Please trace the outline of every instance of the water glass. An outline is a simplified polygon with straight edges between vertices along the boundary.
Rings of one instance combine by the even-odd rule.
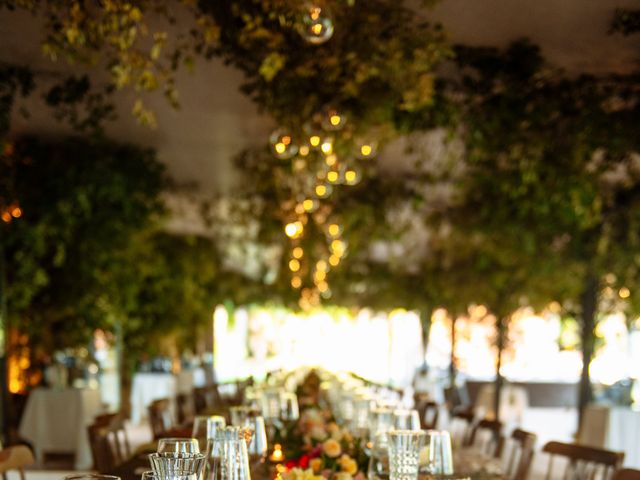
[[[175,472],[171,477],[167,477],[162,475],[160,475],[153,471],[146,471],[142,473],[141,480],[197,480],[196,474],[192,474],[185,472]]]
[[[426,472],[433,475],[453,475],[453,462],[451,440],[450,434],[446,431],[426,430],[428,449],[428,460]]]
[[[251,461],[261,462],[265,461],[268,450],[267,438],[265,424],[263,417],[259,416],[255,417],[251,417],[246,425],[248,429],[254,431],[250,442],[248,446],[248,454]]]
[[[393,428],[397,430],[419,430],[421,429],[419,412],[414,409],[409,410],[407,409],[396,409],[393,413]]]
[[[200,453],[199,444],[197,438],[163,438],[158,441],[157,453],[164,454],[195,454]]]
[[[225,439],[219,435],[214,442],[212,453],[213,459],[212,480],[250,480],[250,474],[247,449],[247,443],[242,439]]]
[[[419,458],[420,452],[425,443],[426,437],[426,432],[422,431],[402,430],[393,430],[388,433],[388,444],[390,471],[390,480],[417,480],[419,469]]]
[[[262,412],[263,417],[268,421],[278,420],[281,415],[281,392],[279,388],[269,388],[264,390],[261,400]]]
[[[368,467],[367,476],[368,480],[387,480],[389,477],[389,461],[388,446],[387,431],[376,434],[371,443],[370,457]]]
[[[216,433],[220,428],[224,428],[226,424],[224,417],[215,415],[213,416],[196,416],[194,420],[192,435],[198,441],[201,452],[209,451],[210,447],[209,443],[214,438]]]
[[[121,478],[117,476],[98,474],[85,473],[87,474],[75,474],[69,475],[64,477],[64,480],[121,480]]]
[[[207,459],[206,455],[199,453],[190,454],[188,453],[155,453],[148,455],[153,471],[160,475],[165,477],[169,476],[172,477],[176,475],[193,474],[200,477],[205,468]]]
[[[281,394],[281,419],[287,421],[295,421],[299,419],[299,408],[296,394],[291,392],[285,392]]]

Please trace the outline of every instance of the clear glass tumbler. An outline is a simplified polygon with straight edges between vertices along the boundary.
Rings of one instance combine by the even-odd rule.
[[[417,480],[419,469],[419,458],[420,452],[425,443],[427,435],[425,431],[401,430],[393,430],[388,433],[388,445],[390,472],[390,480]]]

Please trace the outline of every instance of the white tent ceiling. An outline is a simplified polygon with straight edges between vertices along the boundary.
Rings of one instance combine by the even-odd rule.
[[[233,189],[233,170],[230,163],[232,156],[244,147],[264,142],[273,126],[269,118],[258,113],[254,105],[237,90],[242,75],[216,61],[198,63],[195,73],[180,75],[178,84],[182,107],[180,111],[173,111],[160,95],[149,98],[149,103],[156,112],[160,126],[154,130],[139,126],[129,112],[133,97],[132,92],[120,92],[117,97],[119,119],[108,127],[108,134],[115,138],[155,148],[173,177],[180,182],[197,182],[202,193],[223,192]],[[636,61],[640,56],[640,42],[635,38],[606,35],[615,7],[638,7],[638,0],[444,0],[434,9],[433,16],[444,24],[454,43],[502,46],[517,38],[528,37],[541,46],[543,53],[551,63],[572,72],[628,72],[637,67]],[[64,65],[54,66],[41,55],[39,47],[40,35],[37,23],[30,15],[3,10],[0,14],[0,61],[19,62],[40,69],[66,69]],[[13,123],[14,133],[38,132],[61,133],[65,128],[51,119],[47,112],[38,109],[34,101],[30,100],[32,115],[28,120],[17,116]],[[381,162],[392,165],[401,160],[400,148],[392,148],[382,156]]]

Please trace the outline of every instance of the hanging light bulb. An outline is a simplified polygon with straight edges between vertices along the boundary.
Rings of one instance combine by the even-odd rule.
[[[284,160],[290,159],[298,152],[298,148],[293,141],[292,134],[281,128],[275,130],[270,137],[270,142],[273,154],[278,158]]]
[[[377,141],[370,141],[362,140],[356,142],[356,156],[361,159],[367,159],[374,158],[377,153]]]
[[[334,30],[333,18],[327,7],[312,3],[306,3],[303,8],[303,12],[299,24],[299,30],[302,37],[310,44],[317,45],[324,43],[332,37]]]
[[[335,107],[330,106],[325,108],[322,112],[320,116],[320,123],[323,129],[329,131],[336,131],[340,130],[345,126],[346,122],[346,116],[342,113]]]

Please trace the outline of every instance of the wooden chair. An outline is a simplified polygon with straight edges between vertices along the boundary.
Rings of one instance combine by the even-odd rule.
[[[450,420],[448,430],[450,431],[453,444],[457,446],[464,446],[469,445],[469,440],[473,427],[475,419],[475,415],[473,410],[469,408],[465,408],[461,409],[455,409],[450,415]]]
[[[131,456],[131,449],[122,418],[120,415],[114,415],[109,423],[105,424],[105,418],[98,418],[93,424],[88,427],[88,433],[94,465],[95,469],[102,473],[110,472],[114,468],[128,460]]]
[[[162,437],[168,431],[172,429],[174,425],[170,408],[170,401],[167,397],[162,399],[155,400],[148,406],[149,420],[154,440]]]
[[[24,445],[16,445],[0,450],[0,472],[4,476],[9,470],[18,470],[21,480],[25,480],[24,468],[35,463],[34,457],[30,449]]]
[[[467,440],[467,446],[477,447],[484,454],[495,457],[500,457],[504,439],[502,435],[502,424],[499,420],[482,419],[473,426]]]
[[[537,437],[534,433],[529,432],[519,429],[515,429],[512,433],[510,439],[506,441],[503,450],[503,454],[504,476],[506,480],[526,480],[532,463]]]
[[[194,420],[195,414],[196,409],[195,408],[193,395],[185,394],[186,393],[181,393],[176,396],[177,414],[177,420],[180,425],[184,425]]]
[[[545,479],[559,478],[573,480],[594,480],[597,478],[604,480],[609,480],[612,476],[622,465],[624,458],[624,452],[617,452],[576,444],[572,444],[552,441],[545,444],[542,451],[550,455],[549,463]],[[554,460],[558,457],[564,458],[567,464],[561,476],[554,475],[553,470]]]
[[[640,470],[624,468],[616,471],[613,476],[613,480],[640,480]]]
[[[205,414],[208,408],[207,395],[207,391],[205,387],[197,387],[193,389],[193,401],[196,414],[200,415]]]
[[[436,429],[439,415],[439,405],[435,402],[428,398],[430,397],[417,394],[414,397],[415,407],[419,413],[421,425],[421,429]]]

